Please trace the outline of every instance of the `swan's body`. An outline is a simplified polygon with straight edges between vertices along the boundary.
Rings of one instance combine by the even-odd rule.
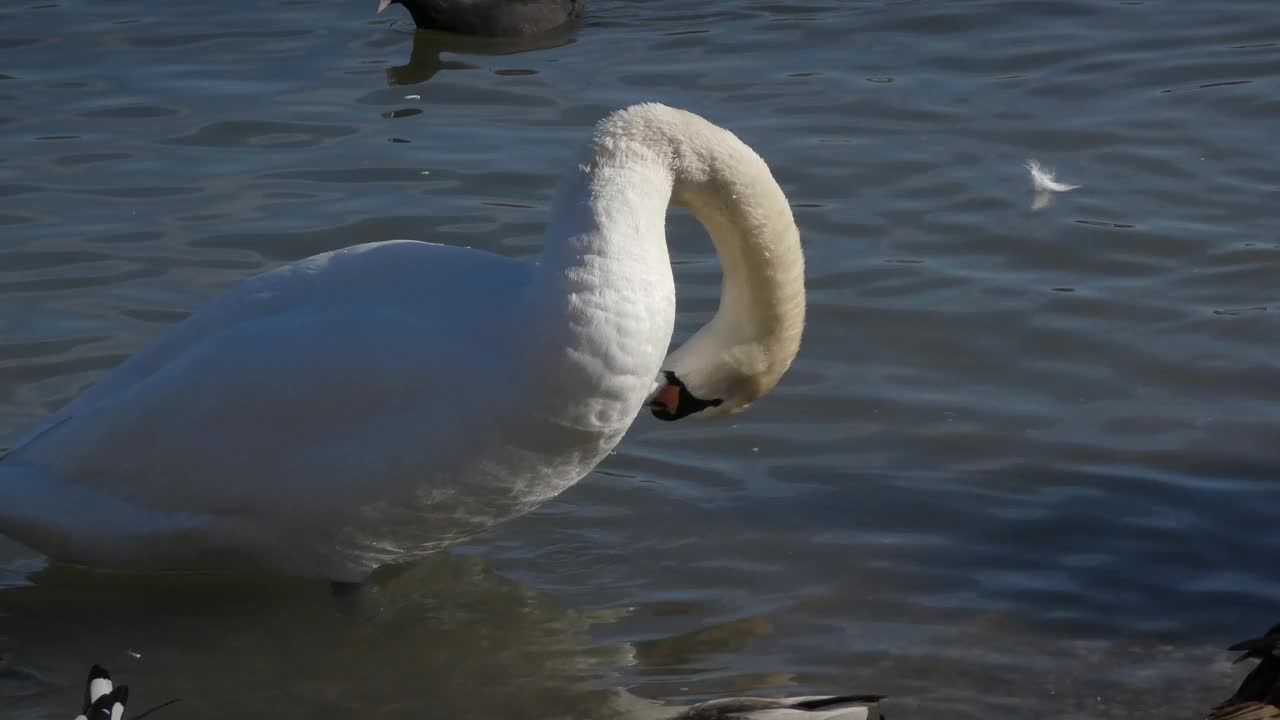
[[[564,25],[577,16],[581,10],[581,0],[379,0],[378,14],[392,4],[403,4],[410,13],[417,28],[469,35],[492,37],[520,37],[540,34]]]
[[[737,411],[769,390],[787,369],[798,348],[804,315],[803,260],[789,205],[762,160],[730,133],[692,114],[650,103],[620,111],[601,122],[583,156],[559,186],[537,265],[482,252],[410,241],[365,244],[309,258],[249,279],[152,342],[19,441],[0,461],[0,532],[58,559],[115,568],[239,568],[359,581],[380,564],[413,559],[528,511],[581,479],[616,445],[646,402],[664,419]],[[725,273],[720,310],[702,330],[663,361],[674,329],[675,297],[664,232],[666,207],[672,200],[692,210],[712,235]]]

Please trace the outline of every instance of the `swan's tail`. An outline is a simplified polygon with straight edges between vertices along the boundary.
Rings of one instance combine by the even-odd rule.
[[[0,460],[0,533],[31,548],[54,557],[62,557],[78,543],[74,542],[92,505],[87,507],[76,492],[65,494],[73,488],[55,478],[48,477],[38,469],[26,466],[7,458]],[[110,687],[109,675],[98,679],[98,684]],[[96,680],[91,676],[90,687]]]
[[[86,684],[82,713],[75,720],[121,720],[128,698],[128,685],[114,686],[107,670],[96,663],[90,670]]]
[[[128,566],[129,550],[151,540],[170,534],[199,527],[203,522],[201,518],[190,514],[158,512],[132,504],[119,497],[90,486],[64,480],[52,473],[5,458],[0,460],[0,534],[53,558],[98,566]]]

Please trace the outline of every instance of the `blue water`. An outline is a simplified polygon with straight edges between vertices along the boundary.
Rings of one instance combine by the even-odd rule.
[[[202,4],[57,0],[0,8],[0,447],[151,338],[242,277],[300,257],[362,241],[412,237],[535,256],[553,182],[598,118],[617,106],[651,98],[693,110],[737,132],[769,161],[793,203],[809,261],[810,317],[802,355],[780,388],[745,413],[723,422],[660,424],[645,417],[597,473],[543,509],[430,562],[378,578],[388,609],[367,623],[338,615],[323,585],[291,581],[103,575],[53,566],[17,547],[0,549],[0,717],[69,718],[89,663],[105,662],[133,687],[138,709],[179,696],[184,717],[613,718],[631,695],[674,703],[743,692],[887,692],[890,717],[1130,718],[1162,711],[1191,718],[1229,693],[1240,670],[1218,649],[1276,622],[1280,448],[1280,250],[1275,120],[1280,111],[1280,13],[1272,2],[942,2],[591,0],[577,28],[527,44],[416,35],[399,7],[375,18],[374,2],[232,1]],[[690,217],[670,220],[685,334],[714,310],[720,280],[711,247]],[[1037,210],[1023,161],[1035,157],[1080,188]]]

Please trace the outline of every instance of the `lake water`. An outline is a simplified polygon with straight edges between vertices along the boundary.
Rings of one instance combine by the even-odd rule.
[[[413,32],[402,8],[374,18],[374,0],[165,3],[149,0],[22,0],[0,8],[0,447],[141,345],[241,278],[287,261],[358,242],[413,237],[534,257],[554,180],[596,120],[615,107],[650,98],[690,109],[732,129],[767,157],[794,205],[809,260],[810,318],[801,358],[776,392],[730,421],[659,423],[644,415],[600,471],[539,511],[425,563],[376,577],[385,612],[370,621],[339,615],[322,582],[102,574],[53,566],[11,545],[0,551],[0,717],[70,718],[89,663],[104,662],[133,687],[133,708],[181,698],[157,718],[616,718],[644,697],[675,704],[733,693],[886,692],[893,718],[1128,718],[1159,713],[1189,718],[1229,694],[1240,671],[1219,648],[1277,621],[1280,484],[1280,171],[1275,150],[1280,109],[1280,11],[1273,0],[1199,2],[592,0],[576,29],[535,43],[491,43]],[[709,243],[688,215],[671,216],[684,334],[714,310],[719,272]],[[1023,161],[1035,157],[1082,187],[1037,210]]]

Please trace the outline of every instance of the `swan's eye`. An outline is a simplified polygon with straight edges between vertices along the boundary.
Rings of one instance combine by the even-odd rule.
[[[723,400],[719,398],[708,400],[701,399],[693,395],[673,371],[664,371],[667,382],[653,397],[648,406],[655,418],[666,421],[674,421],[708,408],[721,405]]]

